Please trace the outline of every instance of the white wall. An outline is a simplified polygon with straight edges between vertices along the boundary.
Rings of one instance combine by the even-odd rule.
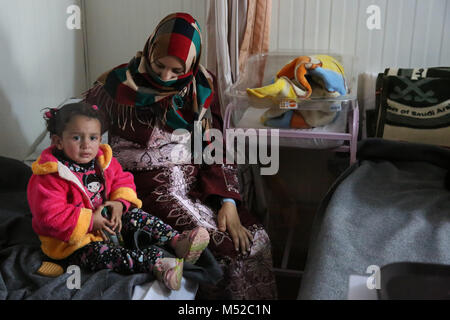
[[[325,50],[345,54],[351,54],[358,57],[358,68],[360,72],[381,72],[388,66],[407,67],[413,67],[450,65],[450,0],[273,0],[273,7],[271,24],[270,51],[291,49],[300,51],[306,49]],[[380,8],[381,30],[368,30],[366,23],[370,15],[366,11],[370,5],[376,5]]]
[[[93,83],[100,74],[120,64],[128,62],[138,51],[142,51],[147,40],[160,20],[170,13],[177,12],[187,12],[197,19],[202,29],[205,25],[207,16],[206,5],[206,0],[101,0],[87,0],[86,4],[87,26],[89,31],[87,36],[89,69],[89,83]],[[206,35],[202,40],[206,42]]]
[[[84,56],[82,43],[82,30],[69,30],[66,26],[66,21],[69,16],[66,12],[68,5],[80,3],[73,0],[0,0],[0,141],[0,155],[19,159],[23,159],[29,151],[30,147],[45,127],[41,109],[48,106],[55,106],[68,97],[78,94],[85,89]]]

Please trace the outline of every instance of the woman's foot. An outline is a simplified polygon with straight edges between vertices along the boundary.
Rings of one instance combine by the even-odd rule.
[[[173,258],[160,258],[155,263],[153,271],[155,275],[158,280],[163,282],[165,286],[171,290],[179,290],[181,286],[181,282],[183,270],[183,259]]]
[[[207,246],[208,246],[210,237],[208,232],[205,228],[201,227],[196,228],[191,230],[184,231],[183,233],[179,234],[175,241],[174,247],[176,256],[184,259],[184,261],[195,264],[202,253]]]

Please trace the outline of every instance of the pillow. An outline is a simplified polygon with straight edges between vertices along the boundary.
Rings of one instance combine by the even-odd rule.
[[[450,67],[435,67],[426,69],[386,69],[384,73],[379,74],[376,85],[376,109],[374,113],[372,131],[368,126],[368,135],[385,139],[430,144],[441,146],[450,147]]]

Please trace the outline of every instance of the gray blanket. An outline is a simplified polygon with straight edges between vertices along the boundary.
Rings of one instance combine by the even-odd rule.
[[[347,299],[350,274],[369,276],[366,272],[369,266],[376,265],[380,267],[393,262],[414,262],[450,264],[450,191],[445,188],[445,177],[450,167],[450,150],[427,145],[395,142],[378,139],[369,139],[361,142],[358,148],[359,163],[347,169],[330,189],[319,208],[312,232],[311,242],[300,291],[300,299]]]
[[[28,206],[26,194],[26,185],[31,174],[30,169],[18,161],[0,157],[0,300],[11,299],[100,299],[131,299],[134,286],[143,284],[154,279],[152,275],[143,273],[130,275],[123,275],[107,270],[102,270],[94,273],[81,271],[81,289],[69,289],[67,283],[72,274],[67,272],[56,278],[51,278],[35,274],[43,260],[49,261],[40,250],[40,243],[31,226],[31,214]],[[220,267],[209,250],[205,251],[195,265],[184,263],[184,276],[202,283],[215,284],[222,278],[222,272]]]

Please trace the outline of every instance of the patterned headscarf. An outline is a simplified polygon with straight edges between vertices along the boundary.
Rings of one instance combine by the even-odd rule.
[[[102,91],[107,93],[104,98],[106,108],[112,106],[125,109],[117,112],[121,118],[121,122],[125,127],[129,112],[137,112],[139,121],[150,124],[154,119],[145,118],[146,112],[154,115],[159,113],[163,115],[163,123],[175,130],[180,128],[192,130],[194,120],[201,120],[205,129],[209,127],[210,113],[209,108],[213,95],[213,81],[211,76],[200,63],[202,45],[201,30],[196,20],[187,13],[175,13],[167,16],[160,22],[145,44],[144,50],[137,53],[128,64],[122,64],[103,75],[99,79],[100,85],[90,90],[88,94],[102,95]],[[166,56],[173,56],[179,59],[184,65],[185,73],[168,81],[164,81],[151,69],[151,62]],[[193,107],[188,110],[184,107],[187,102]]]

